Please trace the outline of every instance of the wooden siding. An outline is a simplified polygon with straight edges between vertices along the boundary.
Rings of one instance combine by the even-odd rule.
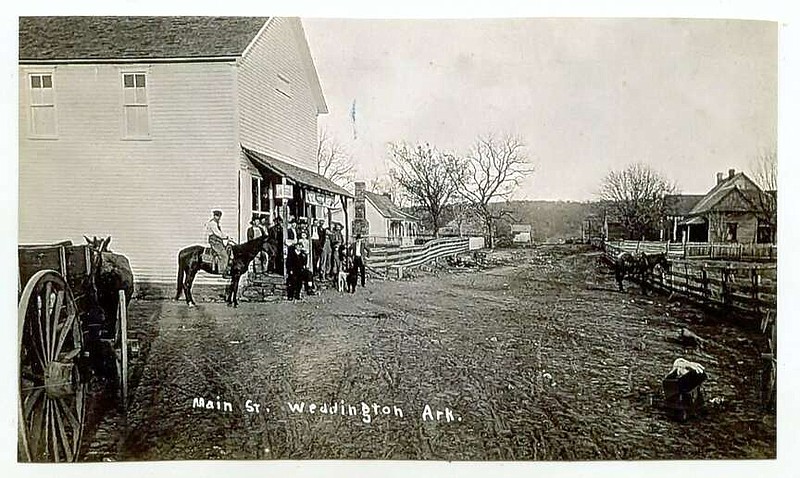
[[[33,140],[28,137],[28,72],[46,69],[29,66],[20,66],[19,195],[19,243],[48,243],[67,239],[82,243],[82,235],[112,236],[111,249],[129,257],[138,281],[175,280],[177,251],[185,246],[205,242],[203,227],[213,207],[225,211],[222,229],[233,236],[239,235],[236,224],[239,152],[236,135],[234,63],[184,63],[141,65],[59,65],[54,67],[54,78],[58,136],[53,140]],[[149,140],[135,141],[122,139],[122,71],[146,72],[151,136]]]
[[[373,204],[367,199],[365,201],[365,213],[366,219],[369,224],[369,236],[385,237],[389,237],[389,229],[388,220],[380,214]]]
[[[238,88],[239,135],[242,144],[285,161],[316,172],[317,126],[317,110],[299,41],[305,41],[299,29],[298,18],[273,18],[251,45],[249,50],[239,62],[237,82]],[[278,90],[283,80],[289,80],[291,98]]]
[[[757,232],[758,220],[756,215],[751,213],[726,213],[720,218],[711,222],[710,239],[714,242],[726,242],[727,234],[727,223],[737,223],[737,235],[736,242],[744,244],[753,244],[757,242]]]

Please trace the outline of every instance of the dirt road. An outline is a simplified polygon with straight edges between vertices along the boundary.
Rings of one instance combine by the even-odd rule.
[[[505,252],[507,263],[487,270],[429,274],[402,281],[373,281],[350,297],[331,290],[299,302],[244,303],[237,310],[209,301],[193,309],[173,301],[141,301],[131,304],[132,325],[145,340],[127,418],[109,408],[86,432],[85,460],[260,459],[358,459],[537,460],[761,458],[776,456],[775,416],[760,411],[757,393],[761,340],[758,335],[665,296],[644,297],[635,286],[624,293],[616,292],[612,277],[598,273],[596,255],[582,248],[566,247]],[[707,400],[714,399],[705,417],[686,423],[671,422],[649,400],[678,356],[703,363],[710,377],[704,386]],[[666,339],[684,326],[709,340],[702,349],[686,349]]]

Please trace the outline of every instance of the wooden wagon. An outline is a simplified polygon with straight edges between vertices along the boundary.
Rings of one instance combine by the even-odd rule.
[[[19,442],[18,457],[21,461],[68,462],[77,460],[85,421],[88,381],[94,376],[110,377],[118,387],[119,405],[126,406],[128,391],[128,353],[138,351],[137,343],[128,340],[127,319],[127,305],[133,292],[133,278],[127,259],[90,245],[73,245],[70,241],[52,245],[19,246],[18,325],[19,402],[18,409]]]

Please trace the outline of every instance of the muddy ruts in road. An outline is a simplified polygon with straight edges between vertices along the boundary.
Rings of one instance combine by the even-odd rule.
[[[159,340],[154,343],[144,367],[143,380],[135,391],[128,415],[128,433],[123,437],[120,460],[176,459],[247,459],[262,458],[269,445],[264,434],[258,430],[266,428],[262,416],[244,416],[237,401],[248,394],[236,375],[223,366],[232,346],[217,329],[218,318],[206,312],[205,304],[197,308],[174,307],[172,303],[166,303],[166,309],[159,315]],[[198,397],[214,399],[219,396],[221,400],[234,401],[235,410],[226,413],[192,408],[192,399]]]

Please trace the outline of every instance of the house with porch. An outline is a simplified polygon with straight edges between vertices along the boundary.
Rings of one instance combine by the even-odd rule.
[[[690,238],[687,234],[689,230],[688,225],[685,223],[687,216],[694,207],[705,195],[699,195],[676,194],[665,196],[665,203],[667,211],[666,216],[662,222],[660,230],[660,240],[671,242],[698,242],[694,239],[705,237],[702,232],[697,227],[693,231],[695,236]]]
[[[352,227],[354,231],[367,237],[370,244],[380,246],[403,246],[414,245],[416,239],[421,230],[419,219],[403,210],[393,203],[390,195],[371,192],[366,190],[365,182],[360,181],[355,183],[354,191],[355,195],[355,206],[354,213],[359,224]]]
[[[726,178],[722,173],[717,173],[715,186],[693,206],[679,226],[686,228],[686,238],[691,242],[736,243],[748,244],[759,243],[771,243],[775,241],[776,207],[775,195],[763,191],[759,186],[743,173],[730,169]]]
[[[240,242],[245,241],[248,222],[255,215],[321,218],[342,223],[348,236],[352,207],[352,194],[316,173],[317,118],[328,111],[301,21],[295,17],[23,17],[19,19],[19,243],[81,242],[83,235],[112,236],[112,249],[128,256],[138,281],[175,282],[177,252],[185,246],[207,242],[203,226],[215,208],[223,211],[221,230]]]

